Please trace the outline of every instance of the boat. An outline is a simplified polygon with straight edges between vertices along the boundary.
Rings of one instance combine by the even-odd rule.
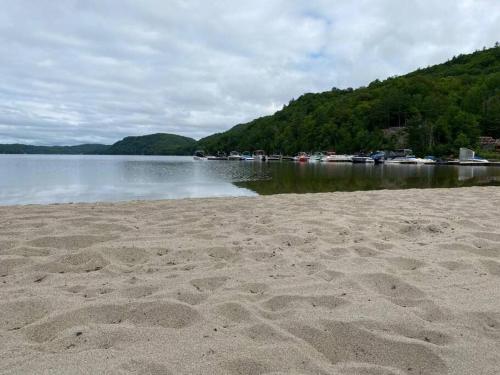
[[[371,154],[370,155],[370,156],[374,161],[377,164],[381,164],[385,162],[385,152],[381,151],[376,151]]]
[[[313,154],[309,159],[310,162],[318,162],[322,161],[322,160],[325,155],[323,152],[317,152]]]
[[[240,153],[236,151],[231,151],[228,157],[228,160],[236,161],[243,160],[242,154],[241,156]]]
[[[416,158],[417,162],[417,164],[436,164],[436,159],[434,157],[430,156],[427,156],[423,158]]]
[[[490,163],[488,160],[480,157],[476,156],[474,151],[470,149],[464,148],[460,148],[459,153],[459,164],[462,165],[485,165]]]
[[[254,159],[258,161],[266,161],[267,159],[266,155],[264,150],[256,150],[254,153]]]
[[[327,152],[325,156],[323,157],[322,161],[325,162],[350,162],[348,163],[352,162],[352,156],[348,155],[342,154],[337,155],[335,152]]]
[[[300,152],[294,157],[294,161],[303,162],[308,162],[310,158],[308,154],[304,152]]]
[[[283,156],[282,156],[281,160],[284,161],[294,161],[295,159],[295,157],[287,155]]]
[[[249,151],[246,151],[241,154],[242,160],[248,161],[252,161],[255,160],[255,159]]]
[[[359,154],[361,155],[356,155],[352,157],[352,161],[353,163],[357,163],[370,164],[375,163],[375,160],[369,156],[368,156],[364,154]]]
[[[397,150],[388,152],[386,155],[385,163],[388,164],[417,164],[418,162],[417,158],[413,154],[411,149],[399,149]]]
[[[207,160],[215,161],[218,160],[228,160],[228,159],[227,155],[223,152],[218,151],[215,155],[213,155],[207,156]]]
[[[195,160],[205,160],[207,159],[203,151],[201,150],[196,150],[193,156],[194,161]]]
[[[394,158],[386,160],[385,163],[388,164],[416,164],[418,163],[418,159],[413,155],[409,155],[405,156],[395,157]]]
[[[267,158],[268,161],[281,161],[282,159],[282,155],[280,154],[271,154],[273,155],[269,155]]]

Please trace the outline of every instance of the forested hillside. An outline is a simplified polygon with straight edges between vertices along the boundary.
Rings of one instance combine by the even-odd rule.
[[[73,146],[38,146],[19,144],[0,144],[0,154],[95,154],[104,153],[109,147],[108,145],[98,144],[85,144]]]
[[[291,102],[273,115],[260,118],[245,124],[240,124],[225,132],[212,135],[199,141],[198,146],[209,152],[219,151],[264,149],[269,152],[295,153],[299,151],[334,150],[340,153],[365,150],[388,149],[405,146],[411,148],[418,154],[448,155],[457,153],[458,148],[463,146],[476,147],[478,135],[500,137],[500,50],[498,46],[471,54],[458,56],[445,63],[416,71],[407,75],[370,83],[367,87],[341,90],[335,88],[330,91],[316,94],[306,94]]]
[[[194,139],[172,134],[157,133],[143,136],[127,137],[122,140],[115,143],[106,150],[105,154],[124,155],[191,155],[196,147],[196,142]]]

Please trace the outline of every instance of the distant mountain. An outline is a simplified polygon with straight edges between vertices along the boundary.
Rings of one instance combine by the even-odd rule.
[[[0,144],[0,154],[100,154],[105,152],[110,146],[101,144],[85,144],[73,146],[38,146],[18,144]]]
[[[212,135],[200,140],[197,146],[209,152],[237,150],[241,151],[261,149],[266,151],[293,154],[300,151],[334,150],[340,153],[350,153],[363,150],[390,149],[397,147],[409,147],[419,154],[446,155],[456,153],[459,147],[476,147],[479,135],[500,137],[500,47],[496,47],[466,55],[460,55],[445,63],[416,71],[404,76],[388,78],[384,81],[375,80],[366,87],[342,90],[334,88],[329,92],[304,94],[273,115],[259,118],[248,123],[237,125],[228,131]]]
[[[152,134],[151,135],[127,137],[111,145],[95,144],[85,144],[73,146],[37,146],[18,144],[0,144],[0,154],[97,154],[120,155],[190,155],[194,152],[197,143],[194,139],[178,135],[162,133]]]
[[[182,136],[172,134],[160,133],[142,136],[127,137],[122,140],[117,142],[108,148],[104,153],[116,155],[191,155],[195,149],[197,143],[194,139]]]

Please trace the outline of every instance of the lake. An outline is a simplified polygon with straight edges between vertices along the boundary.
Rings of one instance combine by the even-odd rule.
[[[247,196],[272,194],[391,189],[453,187],[480,185],[500,185],[500,168],[479,166],[470,167],[458,166],[406,165],[365,165],[359,164],[270,162],[266,163],[246,161],[194,161],[191,157],[169,156],[19,155],[0,155],[0,205],[81,202],[169,199],[201,197]]]

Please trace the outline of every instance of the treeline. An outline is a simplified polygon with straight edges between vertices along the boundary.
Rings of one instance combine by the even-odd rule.
[[[196,147],[196,140],[186,137],[172,134],[160,133],[150,135],[131,137],[127,137],[122,140],[115,143],[105,152],[106,154],[121,155],[191,155],[194,151]]]
[[[317,94],[306,94],[291,102],[273,115],[260,118],[245,124],[240,124],[225,132],[212,135],[199,141],[198,146],[208,152],[263,149],[269,152],[281,152],[289,155],[301,151],[334,150],[340,153],[407,147],[411,148],[418,154],[434,154],[438,156],[456,154],[459,147],[477,148],[478,135],[500,137],[500,49],[497,44],[494,48],[455,57],[446,63],[419,70],[401,77],[392,77],[383,81],[378,80],[358,89],[337,89]]]
[[[93,154],[116,155],[191,155],[194,151],[196,147],[196,140],[186,137],[170,134],[158,133],[149,135],[133,137],[127,137],[111,145],[95,144],[85,144],[73,146],[37,146],[18,144],[0,144],[0,154],[82,154],[86,155]]]
[[[98,144],[85,144],[73,146],[38,146],[19,144],[0,144],[0,154],[88,154],[100,154],[105,152],[109,147],[108,145]]]

